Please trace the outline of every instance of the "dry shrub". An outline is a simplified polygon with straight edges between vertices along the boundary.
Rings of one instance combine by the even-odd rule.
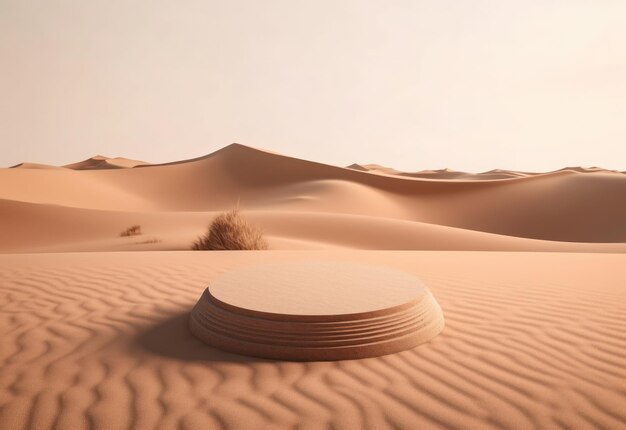
[[[265,250],[269,248],[261,230],[255,226],[251,225],[240,213],[237,208],[228,212],[222,213],[215,218],[204,235],[199,237],[192,245],[192,250]]]
[[[134,225],[129,227],[120,233],[120,236],[124,237],[140,235],[142,234],[140,225]]]

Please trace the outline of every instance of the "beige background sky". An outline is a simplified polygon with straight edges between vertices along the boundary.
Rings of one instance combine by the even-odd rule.
[[[68,0],[56,1],[0,0],[0,166],[26,161],[63,164],[99,153],[161,162],[203,155],[234,141],[299,157],[338,165],[373,162],[408,170],[446,167],[474,171],[498,168],[548,170],[570,165],[597,165],[626,171],[626,1],[593,0],[317,1],[278,0],[248,1]]]

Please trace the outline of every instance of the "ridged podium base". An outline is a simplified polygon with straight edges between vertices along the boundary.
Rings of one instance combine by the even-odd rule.
[[[231,352],[259,357],[301,361],[355,359],[389,354],[412,348],[431,339],[442,331],[444,324],[442,311],[432,295],[416,278],[404,273],[359,264],[331,262],[308,262],[279,264],[251,267],[231,272],[214,281],[205,291],[190,314],[190,329],[194,335],[209,345]]]

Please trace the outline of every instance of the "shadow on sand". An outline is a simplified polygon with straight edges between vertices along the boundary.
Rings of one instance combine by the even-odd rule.
[[[146,329],[139,333],[135,340],[137,345],[142,349],[161,356],[188,361],[221,362],[240,363],[263,362],[272,361],[259,358],[251,357],[225,352],[208,346],[193,336],[188,327],[189,312],[171,316]]]

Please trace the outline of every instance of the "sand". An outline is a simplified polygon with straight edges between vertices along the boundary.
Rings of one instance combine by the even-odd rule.
[[[597,168],[570,167],[547,173],[517,172],[497,169],[477,174],[443,169],[408,173],[377,165],[331,166],[235,144],[207,156],[155,166],[134,160],[98,156],[64,166],[26,163],[0,170],[0,429],[388,429],[625,429],[626,420],[626,174]],[[446,328],[430,341],[401,352],[358,360],[299,362],[254,358],[214,349],[192,335],[188,325],[191,310],[213,280],[231,270],[259,264],[282,264],[307,260],[359,263],[404,271],[420,279],[442,307]],[[194,252],[187,249],[218,213],[236,206],[266,234],[271,250],[262,252]],[[120,238],[120,233],[135,223],[141,225],[142,235]],[[352,299],[327,303],[330,310],[353,306]],[[309,286],[328,285],[319,274],[308,278]],[[228,299],[244,304],[244,295]]]
[[[34,254],[0,256],[1,329],[0,346],[0,421],[6,429],[138,429],[171,428],[198,429],[345,429],[516,428],[622,429],[626,420],[626,336],[626,256],[617,254],[381,251],[268,251],[264,252],[189,252]],[[437,298],[446,315],[446,328],[437,338],[412,350],[377,358],[332,362],[300,363],[249,358],[212,349],[195,339],[186,328],[188,313],[209,282],[230,269],[258,264],[323,258],[387,266],[419,276]]]
[[[133,250],[185,250],[217,214],[238,204],[248,217],[265,231],[272,249],[364,249],[601,252],[626,252],[626,174],[599,169],[572,168],[541,174],[501,171],[449,179],[451,170],[433,171],[428,178],[403,176],[331,166],[234,144],[204,157],[160,165],[138,165],[132,160],[97,156],[66,168],[22,168],[0,169],[0,252],[128,251]],[[141,224],[144,237],[120,238],[119,233],[134,224]],[[484,179],[490,175],[514,175],[503,179]]]

